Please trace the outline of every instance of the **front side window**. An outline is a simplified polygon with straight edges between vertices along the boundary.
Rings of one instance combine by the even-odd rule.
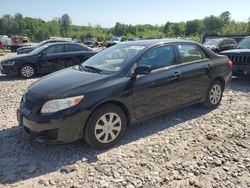
[[[203,59],[203,58],[205,54],[201,52],[200,48],[194,45],[185,44],[181,45],[183,44],[179,45],[178,44],[178,48],[180,53],[182,63],[190,62]]]
[[[164,46],[152,49],[145,54],[138,63],[137,65],[139,66],[144,65],[149,66],[153,69],[152,70],[161,68],[169,66],[176,64],[176,58],[173,46],[167,45],[169,46]]]
[[[64,46],[62,45],[52,45],[54,46],[49,46],[48,48],[44,50],[45,53],[50,54],[59,53],[64,52]]]

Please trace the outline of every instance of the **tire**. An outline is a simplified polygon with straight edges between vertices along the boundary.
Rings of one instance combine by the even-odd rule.
[[[115,105],[111,104],[107,104],[107,105],[102,106],[94,111],[91,115],[86,124],[86,127],[84,133],[84,138],[88,144],[95,148],[100,149],[102,149],[114,146],[121,138],[125,135],[127,127],[127,123],[125,114],[121,108]]]
[[[26,65],[22,65],[19,69],[19,75],[24,78],[31,78],[35,76],[36,74],[36,70],[35,66],[34,66],[30,64],[24,64]]]
[[[222,99],[224,89],[222,83],[218,80],[214,80],[216,81],[213,81],[211,85],[210,85],[206,95],[206,100],[201,104],[207,108],[215,108],[219,106]]]

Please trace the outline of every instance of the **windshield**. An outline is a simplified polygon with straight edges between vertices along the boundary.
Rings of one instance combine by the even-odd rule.
[[[211,40],[207,40],[204,44],[205,45],[218,45],[221,41],[222,40],[214,39],[209,39]]]
[[[41,51],[48,47],[47,45],[43,45],[43,46],[37,48],[28,54],[30,54],[32,55],[40,53]]]
[[[239,49],[250,49],[250,37],[246,37],[248,38],[243,39],[237,46],[236,48]]]
[[[100,52],[86,61],[80,66],[84,68],[90,68],[88,67],[94,68],[99,70],[99,72],[104,73],[110,74],[119,72],[121,70],[141,51],[146,47],[144,46],[139,45],[123,44],[119,44],[114,46]]]

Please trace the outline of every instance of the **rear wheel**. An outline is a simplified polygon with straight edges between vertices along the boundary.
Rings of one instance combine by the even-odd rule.
[[[222,84],[219,80],[215,80],[210,86],[207,92],[206,100],[202,103],[202,105],[208,108],[213,108],[217,107],[220,103],[223,95],[223,88]]]
[[[125,134],[127,125],[126,124],[126,117],[122,109],[115,105],[109,104],[101,107],[94,111],[92,115],[90,117],[86,125],[85,134],[85,140],[86,140],[88,144],[95,148],[105,148],[114,146]]]
[[[36,74],[36,69],[33,65],[28,64],[21,66],[21,68],[19,70],[19,74],[21,77],[28,78],[34,77]]]

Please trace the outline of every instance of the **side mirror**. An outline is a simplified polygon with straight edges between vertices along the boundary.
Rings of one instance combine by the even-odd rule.
[[[133,75],[131,76],[135,78],[137,75],[145,75],[150,74],[152,70],[150,66],[143,65],[141,66],[136,67],[136,70],[135,68]]]
[[[39,54],[42,56],[48,55],[47,54],[47,52],[45,51],[43,51]]]

